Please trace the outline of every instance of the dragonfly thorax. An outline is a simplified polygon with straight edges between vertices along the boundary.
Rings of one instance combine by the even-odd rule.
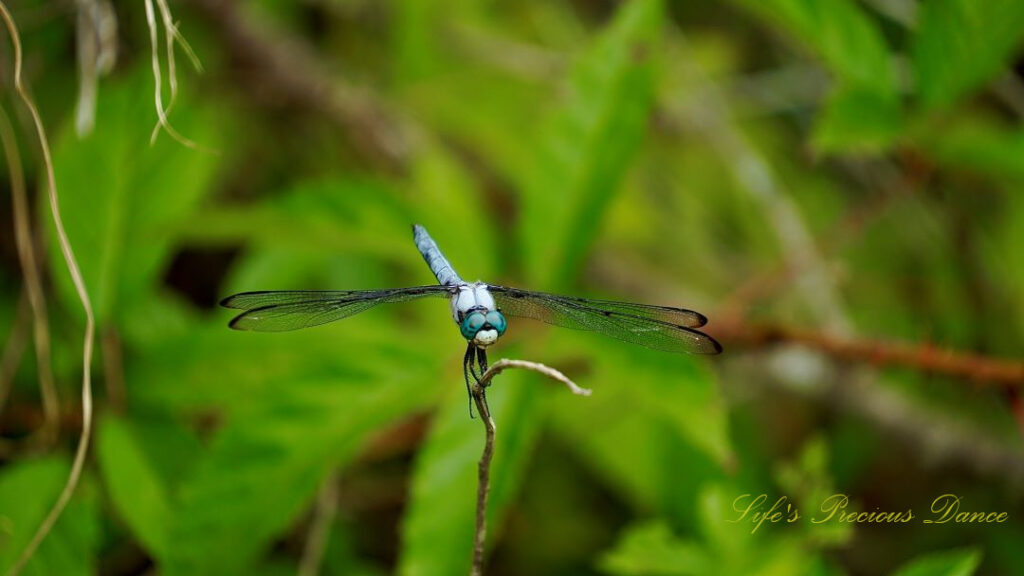
[[[484,347],[491,345],[506,331],[506,321],[501,312],[497,310],[493,298],[484,283],[478,282],[474,284],[466,284],[459,286],[451,301],[453,318],[458,325],[463,336],[469,341],[479,346]]]
[[[453,319],[457,324],[461,324],[467,315],[473,310],[497,310],[493,297],[487,289],[487,285],[481,282],[477,282],[472,284],[463,284],[457,287],[457,291],[451,296],[451,310]]]

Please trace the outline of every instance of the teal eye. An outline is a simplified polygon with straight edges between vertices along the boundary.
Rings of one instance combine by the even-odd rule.
[[[476,335],[478,331],[482,328],[486,321],[484,314],[480,312],[472,312],[464,318],[460,326],[460,330],[463,336],[468,340],[472,340]]]
[[[487,323],[491,325],[497,332],[499,336],[503,335],[505,333],[507,326],[506,320],[500,311],[492,310],[487,313],[486,318]]]

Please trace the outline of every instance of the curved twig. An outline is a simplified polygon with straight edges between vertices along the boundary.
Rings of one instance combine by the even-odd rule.
[[[158,33],[153,0],[144,0],[147,23],[150,31],[151,57],[154,80],[154,98],[158,121],[151,135],[151,145],[155,140],[161,128],[181,144],[191,148],[197,148],[196,143],[177,132],[169,122],[167,115],[177,94],[176,72],[173,57],[173,46],[177,31],[172,25],[172,29],[165,29],[171,89],[171,102],[165,107],[162,100],[162,70],[159,56]],[[165,2],[160,6],[165,25],[170,19],[169,11],[164,12]]]
[[[591,396],[591,390],[580,387],[559,371],[543,364],[528,361],[503,359],[491,365],[472,388],[472,395],[485,428],[485,445],[478,467],[478,482],[476,520],[472,566],[470,572],[472,576],[481,576],[484,558],[486,535],[486,510],[490,487],[490,467],[493,455],[496,428],[486,400],[486,388],[496,375],[509,368],[516,368],[534,371],[564,384],[574,394],[582,396]]]
[[[479,384],[484,387],[488,386],[491,380],[500,373],[509,368],[516,368],[530,370],[539,373],[564,384],[574,395],[590,396],[592,392],[590,389],[583,388],[577,385],[570,379],[559,371],[543,364],[529,361],[519,360],[502,359],[491,365],[485,373],[481,376]]]

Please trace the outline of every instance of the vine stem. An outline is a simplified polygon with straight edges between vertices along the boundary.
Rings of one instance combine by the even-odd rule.
[[[472,388],[472,395],[485,429],[485,443],[482,455],[478,465],[478,481],[476,519],[471,576],[482,576],[486,539],[486,513],[490,487],[490,471],[494,450],[496,427],[490,412],[486,397],[486,388],[496,375],[509,368],[525,369],[539,373],[564,384],[574,394],[582,396],[590,396],[591,390],[580,387],[559,371],[545,365],[529,361],[502,359],[491,365]]]

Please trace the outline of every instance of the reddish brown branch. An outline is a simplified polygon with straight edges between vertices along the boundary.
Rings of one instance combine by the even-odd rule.
[[[818,350],[836,359],[855,362],[863,362],[881,366],[900,366],[931,373],[964,378],[977,382],[1018,389],[1024,382],[1024,362],[995,358],[933,346],[928,344],[911,344],[896,342],[844,339],[811,330],[778,326],[759,326],[745,327],[738,324],[724,326],[718,326],[713,335],[723,341],[726,346],[761,347],[774,344],[789,343],[797,344]]]
[[[1021,396],[1021,391],[1018,389],[1012,389],[1007,391],[1007,396],[1010,408],[1022,437],[1024,437],[1024,400]]]

